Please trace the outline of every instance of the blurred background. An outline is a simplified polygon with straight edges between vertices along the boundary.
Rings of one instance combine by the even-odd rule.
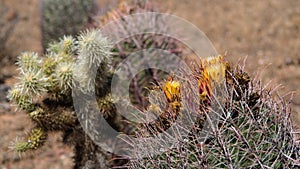
[[[289,94],[294,93],[292,103],[292,119],[295,129],[300,129],[300,13],[300,1],[288,0],[240,1],[230,0],[226,1],[220,0],[152,0],[161,11],[171,13],[183,18],[194,24],[207,35],[220,54],[227,54],[227,58],[233,65],[246,58],[246,70],[254,77],[258,74],[262,82],[271,86],[279,86],[279,95],[288,95],[286,99],[290,98]],[[89,0],[80,2],[76,4],[60,4],[73,7],[67,8],[48,3],[52,0],[0,0],[0,137],[0,169],[48,169],[73,168],[71,148],[62,144],[58,133],[54,134],[43,148],[37,152],[23,154],[21,158],[8,148],[10,142],[15,140],[17,135],[22,137],[31,124],[24,113],[14,111],[16,107],[11,107],[6,98],[7,91],[15,82],[15,76],[18,72],[15,63],[17,56],[24,51],[34,51],[42,54],[47,43],[55,39],[56,32],[75,34],[90,25],[94,15],[101,15],[118,5],[119,0]],[[66,22],[56,24],[51,13],[60,12],[57,16],[66,17]],[[74,1],[51,1],[64,3]]]

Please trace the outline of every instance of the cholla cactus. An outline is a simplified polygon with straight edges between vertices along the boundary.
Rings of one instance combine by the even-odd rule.
[[[46,91],[47,83],[48,78],[44,76],[41,71],[37,70],[30,70],[26,72],[22,71],[21,72],[21,77],[19,78],[20,82],[19,86],[18,86],[23,94],[36,95],[38,95]]]
[[[17,64],[23,72],[26,71],[32,70],[36,70],[40,68],[41,59],[38,58],[38,54],[33,52],[25,52],[21,54],[18,58]]]
[[[9,92],[8,96],[9,100],[13,100],[18,106],[20,109],[28,111],[32,111],[34,109],[34,105],[32,103],[32,98],[27,94],[23,94],[20,88],[16,87],[18,88],[14,87],[16,88],[11,89]]]
[[[71,89],[72,85],[73,74],[74,68],[74,63],[60,62],[62,63],[58,63],[56,67],[55,74],[56,76],[54,77],[59,85],[59,88],[63,91],[69,91]]]
[[[75,169],[84,166],[89,159],[82,158],[80,153],[83,151],[89,152],[86,147],[80,145],[89,144],[85,142],[91,142],[84,133],[78,122],[72,103],[72,92],[73,87],[82,87],[82,91],[87,89],[84,87],[92,87],[81,85],[87,83],[83,80],[90,80],[90,76],[91,72],[86,72],[95,67],[99,67],[101,73],[96,76],[97,83],[102,84],[97,86],[104,86],[103,82],[111,75],[110,68],[110,64],[111,60],[110,55],[111,46],[108,40],[102,36],[100,30],[90,30],[80,34],[76,39],[71,36],[65,36],[58,42],[52,44],[43,58],[38,57],[36,53],[26,52],[22,53],[18,59],[17,65],[19,66],[20,72],[19,82],[10,90],[8,97],[14,103],[21,109],[26,111],[36,126],[29,132],[25,141],[20,140],[14,143],[11,147],[19,152],[24,152],[37,149],[43,145],[47,139],[48,132],[53,131],[63,131],[65,135],[63,140],[76,146],[76,158],[81,159],[76,161]],[[109,96],[105,94],[103,97],[99,98],[99,105],[104,107],[102,113],[105,114],[112,110],[112,103]],[[102,153],[95,144],[93,150],[98,151]],[[102,88],[97,88],[98,90],[107,91]],[[91,85],[95,80],[87,84]],[[96,164],[100,166],[104,164]]]
[[[17,150],[19,152],[23,152],[29,149],[35,150],[42,146],[47,138],[47,133],[41,128],[35,128],[30,131],[28,138],[26,142],[16,142],[13,148]]]
[[[79,52],[77,68],[75,71],[74,78],[78,80],[79,86],[82,91],[87,92],[94,92],[95,76],[92,72],[95,68],[99,68],[99,72],[108,72],[110,69],[110,63],[112,59],[111,56],[110,50],[112,46],[108,40],[102,35],[100,31],[86,31],[88,32],[83,32],[78,41],[78,52]],[[103,81],[107,78],[106,75],[102,73],[98,78],[97,84],[103,84]]]

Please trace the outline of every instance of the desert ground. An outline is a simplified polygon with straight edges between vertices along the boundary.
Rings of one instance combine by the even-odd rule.
[[[171,13],[183,18],[192,23],[205,33],[220,54],[226,54],[229,61],[233,64],[239,64],[238,60],[243,60],[247,57],[245,67],[252,77],[259,76],[263,83],[272,86],[279,86],[278,93],[288,99],[291,93],[293,93],[292,108],[292,119],[295,129],[300,128],[300,17],[300,1],[290,0],[240,1],[230,0],[226,1],[220,0],[154,0],[158,5],[162,11]],[[61,143],[61,138],[59,133],[53,133],[45,146],[39,151],[19,155],[8,148],[11,142],[15,140],[17,136],[22,137],[30,128],[31,123],[27,116],[24,112],[20,112],[7,101],[6,96],[9,89],[16,81],[15,75],[19,72],[14,64],[17,56],[23,51],[34,51],[42,54],[40,16],[40,0],[0,0],[1,2],[10,8],[2,14],[8,23],[16,20],[16,24],[4,45],[5,55],[0,57],[0,169],[58,169],[62,168],[69,169],[73,167],[71,147],[66,146]],[[103,0],[98,0],[99,9],[106,9],[115,5],[115,1]]]

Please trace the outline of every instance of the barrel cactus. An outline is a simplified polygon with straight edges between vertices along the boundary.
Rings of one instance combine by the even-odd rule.
[[[290,109],[289,100],[275,95],[275,91],[264,86],[258,81],[254,80],[239,66],[232,70],[228,63],[223,62],[225,68],[223,87],[221,93],[221,98],[203,91],[203,82],[209,86],[208,91],[212,91],[217,86],[213,83],[208,83],[202,78],[198,84],[200,99],[204,93],[208,97],[209,102],[199,102],[199,111],[202,115],[192,128],[186,130],[190,131],[188,135],[181,139],[177,138],[172,148],[168,149],[164,152],[157,152],[157,155],[146,154],[142,159],[138,156],[128,164],[128,168],[295,168],[299,167],[299,146],[294,139],[290,115]],[[216,71],[204,67],[201,74],[205,77],[205,69],[208,70],[208,79],[215,82],[216,78],[212,77]],[[212,102],[217,103],[217,108],[212,106]],[[182,107],[181,109],[182,113],[192,113],[190,112],[184,112]],[[218,120],[214,122],[212,121],[216,116]],[[144,151],[148,151],[145,145]],[[220,73],[220,68],[216,70]],[[181,85],[182,90],[185,86]]]

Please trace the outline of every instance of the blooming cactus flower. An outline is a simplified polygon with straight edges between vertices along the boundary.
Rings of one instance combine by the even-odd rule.
[[[203,60],[201,60],[201,75],[199,79],[198,77],[199,96],[200,100],[200,109],[210,105],[210,97],[212,97],[212,91],[215,85],[218,84],[222,83],[225,78],[226,66],[226,60],[225,62],[223,55],[218,55],[220,56],[206,58]]]
[[[163,90],[168,102],[171,103],[176,101],[179,102],[181,98],[180,93],[180,83],[177,81],[173,80],[173,79],[171,76],[166,82],[163,87]]]

